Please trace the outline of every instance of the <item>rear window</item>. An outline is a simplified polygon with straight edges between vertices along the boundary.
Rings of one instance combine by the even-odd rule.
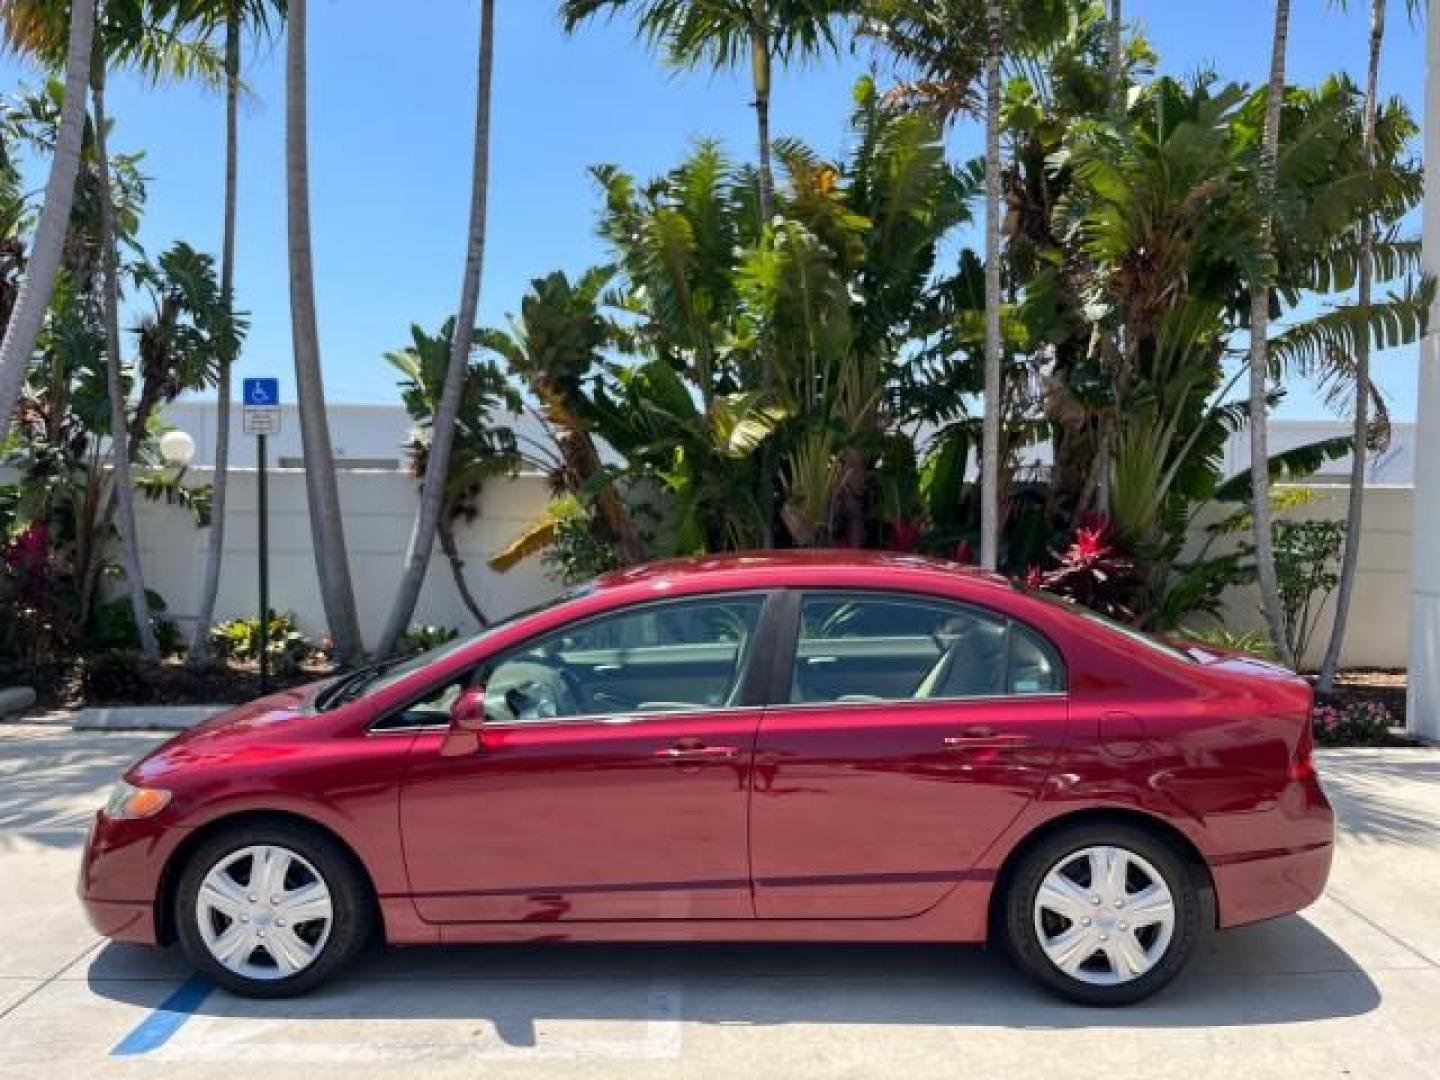
[[[1193,656],[1160,640],[1149,634],[1065,599],[1044,591],[1023,586],[1017,583],[1014,588],[1028,596],[1052,606],[1061,608],[1086,621],[1122,635],[1129,640],[1150,650],[1190,664],[1199,663]]]

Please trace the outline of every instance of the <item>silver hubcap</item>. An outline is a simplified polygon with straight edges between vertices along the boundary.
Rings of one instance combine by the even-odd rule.
[[[1174,932],[1175,900],[1160,873],[1141,856],[1116,846],[1089,847],[1067,855],[1054,865],[1043,879],[1033,904],[1034,925],[1044,953],[1058,969],[1077,980],[1094,985],[1115,985],[1132,981],[1150,971],[1166,952]]]
[[[311,965],[324,950],[333,920],[333,905],[327,884],[311,864],[293,851],[277,846],[248,846],[225,856],[205,876],[197,896],[196,915],[200,932],[211,955],[228,970],[250,979],[275,980],[293,976]]]

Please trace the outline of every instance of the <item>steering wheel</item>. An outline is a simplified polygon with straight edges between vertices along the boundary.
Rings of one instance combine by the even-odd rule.
[[[571,673],[551,664],[533,660],[529,660],[511,665],[504,665],[497,674],[502,677],[498,680],[492,677],[491,686],[499,682],[506,685],[497,686],[498,694],[515,720],[528,720],[557,718],[580,715],[581,696],[580,685]]]

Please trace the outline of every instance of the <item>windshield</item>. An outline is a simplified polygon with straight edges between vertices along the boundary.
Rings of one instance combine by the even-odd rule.
[[[511,625],[520,620],[592,592],[593,584],[587,583],[569,589],[546,601],[518,611],[470,636],[457,638],[430,649],[407,657],[379,662],[341,676],[317,703],[322,710],[349,701],[368,696],[394,685],[413,673]]]
[[[1088,622],[1098,625],[1122,635],[1131,641],[1161,654],[1192,664],[1199,663],[1193,656],[1133,627],[1098,613],[1079,604],[1047,592],[1015,583],[1015,588],[1030,597],[1053,606],[1058,606]]]

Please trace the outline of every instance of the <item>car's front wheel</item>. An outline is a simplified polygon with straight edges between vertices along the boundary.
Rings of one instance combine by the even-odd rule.
[[[1058,832],[1025,852],[1010,878],[1004,906],[1006,938],[1019,967],[1061,996],[1089,1005],[1122,1005],[1141,1000],[1167,984],[1182,970],[1193,950],[1200,926],[1200,895],[1189,867],[1172,846],[1143,829],[1109,823],[1079,826]]]
[[[232,992],[258,997],[280,997],[302,993],[321,983],[356,954],[369,938],[374,922],[365,881],[346,853],[324,833],[296,824],[280,822],[240,825],[209,838],[195,850],[181,874],[175,895],[175,922],[182,947],[195,966]]]

